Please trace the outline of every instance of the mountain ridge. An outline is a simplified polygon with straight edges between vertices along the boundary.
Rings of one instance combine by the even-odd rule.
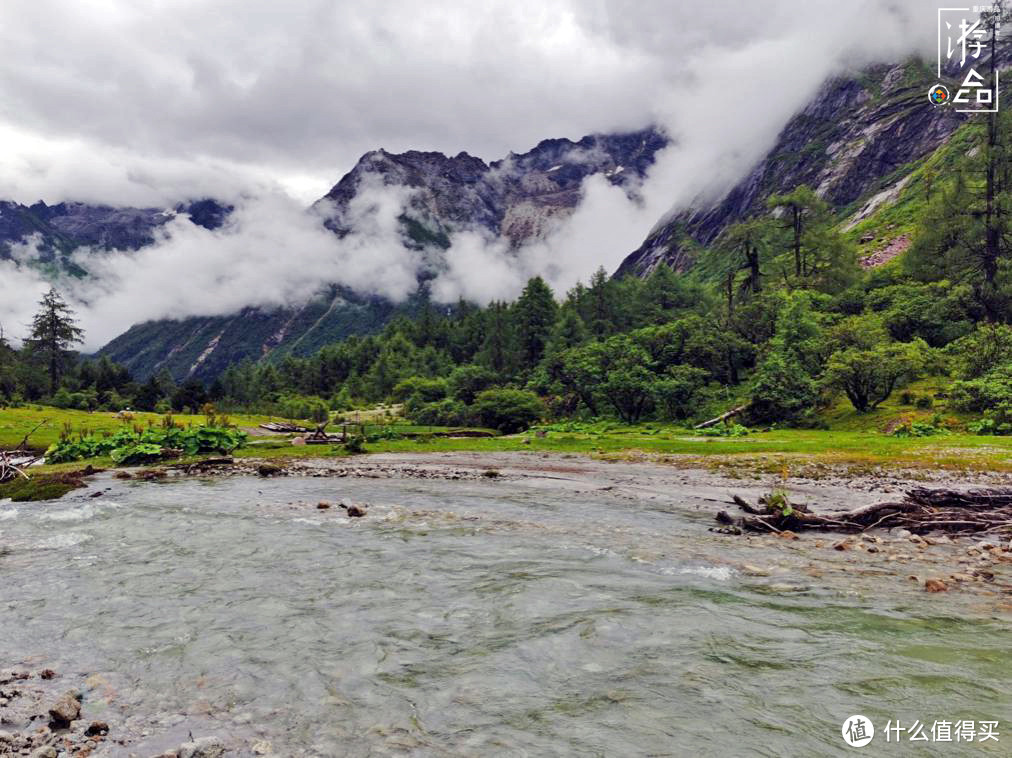
[[[449,236],[456,231],[473,230],[508,239],[514,248],[545,233],[558,220],[573,212],[580,203],[583,180],[592,175],[603,175],[608,182],[634,193],[668,138],[653,128],[615,135],[589,135],[577,141],[561,138],[544,140],[529,151],[488,163],[464,152],[452,156],[430,151],[408,151],[396,154],[381,149],[368,152],[310,209],[322,216],[324,225],[340,237],[352,232],[351,205],[362,188],[376,184],[410,190],[408,205],[401,216],[401,235],[405,246],[437,250],[427,270],[419,272],[420,292],[399,305],[322,281],[323,292],[305,303],[281,308],[246,308],[238,314],[155,321],[134,325],[98,351],[125,365],[141,379],[167,369],[177,381],[192,378],[211,380],[229,365],[242,360],[276,360],[288,354],[305,355],[330,342],[354,334],[373,334],[397,314],[411,314],[424,297],[421,287],[426,279],[439,273],[439,251],[449,247]]]

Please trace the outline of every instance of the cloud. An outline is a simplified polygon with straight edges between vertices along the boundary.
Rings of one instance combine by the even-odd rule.
[[[180,215],[159,229],[155,243],[138,251],[78,249],[71,258],[89,274],[83,278],[64,276],[55,283],[78,313],[86,335],[85,349],[97,349],[135,322],[163,318],[226,315],[248,306],[271,308],[305,302],[331,281],[345,284],[360,292],[400,301],[417,288],[417,273],[423,263],[421,252],[404,247],[398,218],[408,201],[406,190],[366,184],[348,208],[347,222],[356,230],[341,239],[324,227],[322,214],[308,211],[283,193],[243,198],[225,226],[216,230],[203,229]],[[39,294],[48,287],[40,273],[26,264],[32,256],[26,245],[15,248],[13,260],[0,262],[3,301],[0,318],[15,339],[23,337]]]
[[[402,244],[395,220],[408,199],[404,193],[373,186],[355,202],[355,232],[340,240],[322,228],[319,216],[303,211],[368,149],[466,151],[490,159],[525,150],[542,139],[662,125],[674,138],[633,198],[599,177],[588,178],[579,210],[544,239],[516,251],[470,230],[455,234],[433,292],[445,301],[464,296],[481,302],[515,294],[529,275],[543,274],[560,292],[602,265],[611,271],[671,209],[717,197],[763,156],[784,124],[832,73],[934,50],[936,4],[917,0],[749,2],[638,0],[541,0],[325,2],[321,0],[167,0],[142,6],[111,0],[6,0],[0,7],[0,140],[0,198],[23,202],[72,200],[170,208],[178,200],[211,195],[238,205],[227,227],[213,232],[177,220],[163,227],[156,245],[136,253],[81,251],[77,260],[95,276],[63,283],[81,312],[91,348],[144,319],[231,312],[245,305],[271,306],[299,301],[329,280],[397,299],[413,289],[415,273],[429,262],[427,254]],[[9,261],[0,266],[0,321],[13,330],[27,318],[45,284],[25,265]]]
[[[0,160],[0,188],[15,188],[18,201],[93,199],[98,184],[108,201],[120,203],[138,186],[157,185],[162,168],[170,181],[181,164],[206,175],[209,163],[236,192],[247,188],[248,174],[300,192],[305,203],[317,198],[368,149],[465,151],[491,159],[526,148],[547,136],[579,137],[590,132],[639,127],[655,118],[667,123],[724,97],[707,83],[707,68],[734,69],[731,79],[752,85],[746,97],[753,119],[764,111],[766,98],[791,98],[780,81],[801,71],[817,78],[844,59],[893,58],[916,48],[932,51],[936,4],[918,0],[796,0],[758,3],[705,0],[598,0],[487,0],[479,5],[463,0],[377,0],[370,2],[320,0],[168,0],[140,5],[119,0],[5,0],[0,6],[0,124],[6,125],[5,153],[21,154],[32,140],[63,146],[47,166],[39,150],[35,167],[49,182],[25,182],[19,161]],[[765,49],[780,50],[772,71],[751,63]],[[74,173],[65,168],[69,150],[88,160]],[[142,166],[140,179],[122,166],[132,155]]]
[[[619,43],[675,60],[676,81],[656,85],[650,118],[669,132],[676,142],[659,154],[645,181],[630,195],[595,175],[585,181],[582,201],[575,214],[546,239],[533,242],[510,259],[512,276],[497,275],[498,290],[483,279],[488,251],[474,252],[474,238],[466,237],[449,252],[450,275],[436,291],[448,300],[459,294],[479,301],[516,295],[530,275],[541,275],[561,293],[579,281],[586,282],[598,266],[612,272],[630,252],[637,248],[656,224],[676,210],[717,200],[768,152],[784,124],[807,104],[827,78],[877,62],[896,62],[912,55],[933,56],[935,39],[935,4],[921,2],[883,3],[723,3],[683,4],[681,18],[688,23],[656,24],[671,4],[639,0],[598,5],[607,11],[591,17],[591,26]]]

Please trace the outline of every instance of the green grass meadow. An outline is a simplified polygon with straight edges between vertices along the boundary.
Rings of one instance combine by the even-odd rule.
[[[398,439],[380,439],[366,444],[367,453],[505,452],[509,451],[571,453],[620,460],[652,459],[680,464],[792,472],[828,464],[864,468],[942,469],[956,471],[1012,471],[1012,437],[979,436],[958,432],[959,418],[946,417],[957,431],[937,436],[906,438],[894,437],[884,431],[902,419],[930,420],[937,411],[900,405],[899,393],[870,414],[857,414],[845,401],[826,410],[823,416],[831,428],[818,430],[784,429],[754,431],[742,437],[708,437],[689,429],[663,423],[624,424],[602,421],[590,423],[564,422],[514,435],[487,437],[453,437],[450,428],[409,425],[403,422],[366,424],[367,435],[387,431],[395,435],[413,435]],[[160,425],[161,415],[137,412],[126,422],[111,413],[66,410],[38,405],[0,410],[0,449],[12,449],[30,432],[30,447],[43,451],[67,429],[74,433],[112,433],[125,426]],[[295,459],[347,456],[341,445],[293,446],[288,435],[253,436],[234,454],[241,458]],[[232,414],[229,422],[247,430],[277,417]],[[58,472],[79,469],[85,462],[45,466],[39,471]],[[201,415],[174,415],[176,423],[199,425],[206,421]],[[87,462],[95,466],[111,466],[113,461],[99,458]],[[340,424],[333,424],[328,431],[340,432]]]

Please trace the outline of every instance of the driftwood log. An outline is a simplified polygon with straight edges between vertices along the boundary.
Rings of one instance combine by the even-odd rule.
[[[27,479],[30,477],[22,470],[32,463],[34,463],[37,458],[31,460],[26,464],[22,463],[17,465],[13,462],[13,458],[6,452],[0,451],[0,483],[4,483],[19,477]]]
[[[259,427],[265,430],[277,433],[302,433],[311,431],[309,428],[292,423],[284,422],[267,422],[259,425]]]
[[[964,491],[918,487],[907,491],[902,501],[878,503],[831,515],[821,515],[811,512],[806,506],[791,504],[783,494],[761,498],[757,508],[736,495],[731,499],[746,515],[736,518],[726,511],[720,511],[715,518],[722,524],[748,531],[767,532],[797,531],[809,529],[851,532],[858,532],[875,527],[908,529],[911,533],[923,533],[936,530],[954,533],[992,533],[1012,536],[1012,489],[980,489]]]
[[[701,423],[693,427],[695,429],[701,429],[708,428],[740,414],[748,408],[748,404],[744,404],[731,409],[717,417]]]

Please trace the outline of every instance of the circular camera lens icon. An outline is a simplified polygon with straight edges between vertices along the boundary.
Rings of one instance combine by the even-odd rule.
[[[870,719],[862,715],[853,715],[844,721],[841,732],[844,740],[849,746],[856,747],[863,747],[872,741],[875,732],[874,727]]]
[[[931,102],[936,105],[945,104],[949,99],[949,93],[946,87],[940,84],[935,84],[929,91],[928,95]]]

